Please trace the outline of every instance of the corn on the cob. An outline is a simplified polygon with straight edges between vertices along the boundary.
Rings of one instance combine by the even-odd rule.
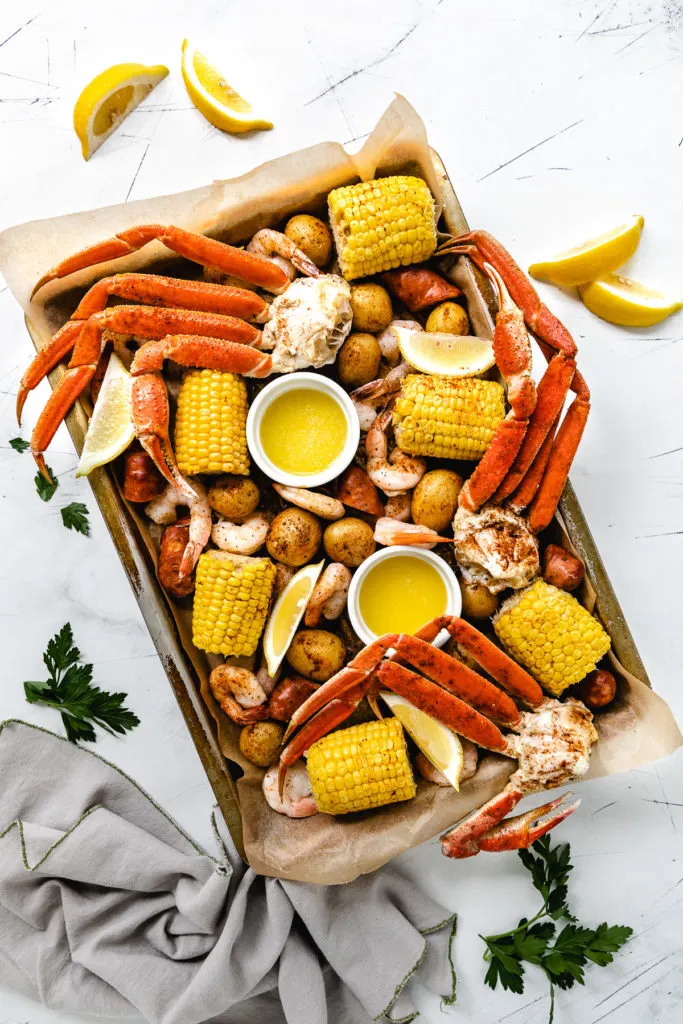
[[[239,556],[218,550],[209,550],[201,555],[197,564],[195,593],[193,611],[193,642],[196,647],[209,653],[228,655],[250,655],[254,653],[265,624],[276,571],[275,566],[269,559]]]
[[[234,374],[210,369],[187,371],[178,395],[175,435],[176,459],[181,472],[187,475],[206,473],[230,473],[244,475],[249,474],[249,461],[246,435],[247,395],[245,382]]]
[[[429,258],[437,247],[434,200],[428,187],[422,179],[411,176],[392,176],[334,189],[328,196],[330,220],[342,274],[348,280],[423,261]]]
[[[485,452],[498,426],[505,416],[504,388],[496,382],[474,378],[451,379],[424,374],[410,375],[402,381],[400,396],[395,405],[393,421],[397,446],[404,451],[417,455],[466,460],[478,460]]]
[[[533,584],[504,603],[493,621],[495,632],[509,653],[530,671],[546,690],[557,697],[567,688],[583,679],[610,648],[610,638],[600,624],[571,594],[547,583],[542,579],[537,579]]]
[[[331,733],[315,743],[309,748],[307,764],[313,795],[319,810],[324,813],[341,814],[363,810],[415,797],[416,787],[407,753],[405,737],[401,723],[395,717],[385,720],[366,723]]]

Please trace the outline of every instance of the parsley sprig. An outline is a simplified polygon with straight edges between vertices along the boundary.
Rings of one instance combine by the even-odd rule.
[[[29,442],[22,438],[18,436],[9,440],[9,444],[12,449],[18,453],[22,453],[27,450],[30,446]]]
[[[43,659],[50,678],[43,682],[28,681],[24,683],[26,699],[30,704],[39,703],[59,710],[69,740],[75,743],[79,741],[96,742],[95,725],[112,734],[123,734],[139,725],[138,717],[123,705],[128,694],[103,691],[92,684],[93,666],[89,664],[80,664],[80,650],[74,645],[71,625],[67,623],[48,643]]]
[[[72,529],[85,535],[89,535],[90,527],[88,518],[89,514],[89,510],[85,504],[81,502],[72,502],[60,509],[61,516],[63,524],[67,529]]]
[[[572,869],[569,843],[551,848],[548,835],[533,844],[531,850],[518,850],[521,861],[531,874],[533,884],[542,896],[543,905],[531,919],[522,918],[516,928],[506,932],[482,938],[486,945],[484,958],[489,964],[484,982],[494,990],[499,981],[503,988],[521,994],[524,990],[524,964],[536,965],[544,971],[550,986],[550,1007],[549,1024],[553,1022],[555,988],[570,989],[575,983],[584,984],[584,967],[590,962],[602,967],[612,962],[614,953],[633,935],[632,927],[602,924],[594,929],[580,925],[570,911],[568,903],[568,878]],[[556,923],[562,919],[568,921],[558,933]]]

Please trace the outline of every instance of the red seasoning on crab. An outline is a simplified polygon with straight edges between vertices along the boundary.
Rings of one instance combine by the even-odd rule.
[[[461,510],[457,513],[453,524],[456,560],[466,578],[483,584],[494,594],[507,588],[520,589],[532,582],[540,573],[538,541],[532,533],[525,519],[503,508],[489,505],[477,514],[469,514]]]

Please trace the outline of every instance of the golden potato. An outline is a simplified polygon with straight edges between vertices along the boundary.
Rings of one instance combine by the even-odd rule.
[[[440,469],[428,472],[422,477],[412,493],[411,512],[413,522],[430,528],[440,533],[449,529],[456,511],[458,498],[464,482],[460,475],[450,470]]]
[[[208,492],[209,506],[230,522],[237,522],[249,516],[257,509],[260,499],[260,492],[258,487],[251,478],[232,475],[226,475],[217,479]]]
[[[463,307],[453,301],[447,301],[435,307],[428,317],[425,328],[427,332],[446,333],[458,335],[466,335],[470,333],[470,325],[468,316]]]
[[[375,379],[378,373],[381,356],[381,349],[373,334],[354,332],[349,335],[344,342],[338,354],[337,361],[337,369],[340,382],[349,387],[355,388]]]
[[[370,283],[351,285],[351,303],[353,314],[352,330],[360,332],[378,333],[388,327],[391,322],[393,314],[391,300],[388,292],[381,285]]]
[[[323,544],[328,557],[335,562],[340,562],[351,569],[358,566],[375,551],[376,547],[372,528],[363,520],[353,517],[346,517],[328,525],[323,533]]]
[[[304,214],[299,214],[291,218],[286,225],[284,234],[318,266],[322,267],[329,261],[332,248],[332,238],[330,230],[324,222],[313,216]]]
[[[300,675],[318,682],[325,682],[341,669],[346,653],[345,646],[338,636],[325,630],[315,629],[301,629],[295,635],[286,655],[287,662]]]
[[[275,762],[279,755],[285,728],[283,724],[270,720],[255,722],[244,727],[240,733],[239,746],[244,757],[254,764],[266,768]]]
[[[462,614],[465,619],[484,619],[494,614],[498,607],[498,596],[490,592],[481,582],[459,580],[462,597]]]
[[[299,567],[310,561],[320,546],[322,535],[322,529],[318,520],[308,511],[296,508],[286,508],[276,516],[271,524],[266,540],[266,547],[271,557],[277,561],[291,567]]]

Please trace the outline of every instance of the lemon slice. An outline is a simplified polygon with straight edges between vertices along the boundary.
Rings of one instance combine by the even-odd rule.
[[[580,287],[579,293],[585,306],[596,315],[612,324],[633,327],[647,327],[656,324],[683,307],[683,302],[677,301],[626,277],[616,274],[611,274],[601,279]]]
[[[293,576],[280,595],[274,606],[264,633],[263,648],[269,674],[273,676],[279,667],[291,643],[325,562],[321,562],[304,566]]]
[[[454,377],[474,376],[481,373],[493,366],[495,361],[492,343],[486,339],[470,336],[461,336],[444,333],[432,333],[393,326],[399,347],[404,359],[423,373]]]
[[[84,89],[75,104],[73,115],[74,128],[81,143],[84,160],[88,160],[131,111],[135,109],[159,82],[169,74],[166,66],[147,66],[137,63],[125,63],[110,67],[92,80]]]
[[[221,130],[232,133],[242,133],[259,129],[271,129],[274,124],[256,113],[248,102],[228,84],[220,73],[189,41],[185,40],[182,47],[182,71],[183,79],[192,102],[208,121]]]
[[[88,475],[94,469],[111,461],[123,452],[133,440],[135,435],[132,419],[132,377],[115,353],[112,352],[88,428],[81,457],[76,472],[77,477]]]
[[[547,280],[555,284],[566,286],[575,286],[592,281],[607,274],[621,266],[629,260],[637,248],[644,224],[644,217],[635,214],[629,221],[576,247],[559,254],[550,260],[533,264],[529,268],[529,272],[532,277]]]
[[[459,780],[463,765],[463,751],[459,737],[449,728],[416,707],[404,698],[389,691],[382,691],[380,695],[429,761],[442,773],[455,789],[459,791]]]

